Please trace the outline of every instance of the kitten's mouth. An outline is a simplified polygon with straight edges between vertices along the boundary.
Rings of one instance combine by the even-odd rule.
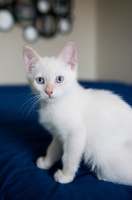
[[[50,96],[49,96],[45,99],[49,100],[56,99],[54,97]]]
[[[47,99],[52,99],[54,97],[48,96]]]
[[[56,99],[55,97],[46,95],[47,96],[43,95],[45,96],[42,95],[42,98],[43,100],[49,102],[47,101],[52,101]]]

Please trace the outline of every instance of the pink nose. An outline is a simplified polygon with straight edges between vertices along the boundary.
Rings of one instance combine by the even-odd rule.
[[[52,91],[45,91],[49,96],[54,92]]]

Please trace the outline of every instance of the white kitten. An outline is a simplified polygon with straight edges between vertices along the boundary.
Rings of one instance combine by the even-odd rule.
[[[53,136],[53,140],[48,148],[46,156],[38,158],[37,163],[38,168],[49,169],[62,155],[63,167],[62,171],[59,169],[54,175],[55,180],[61,183],[67,183],[72,181],[78,169],[81,159],[84,159],[86,165],[90,165],[92,169],[100,180],[110,181],[112,182],[132,185],[132,108],[127,104],[118,96],[108,91],[88,89],[82,88],[77,82],[77,53],[76,48],[73,42],[69,42],[63,49],[58,58],[47,58],[49,57],[42,58],[32,49],[25,45],[23,53],[29,81],[31,86],[35,92],[39,95],[41,104],[39,112],[40,117],[39,121]]]

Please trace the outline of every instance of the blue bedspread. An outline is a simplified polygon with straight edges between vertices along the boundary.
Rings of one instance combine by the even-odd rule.
[[[54,173],[57,169],[62,167],[61,161],[57,162],[50,170],[42,170],[37,168],[35,162],[38,157],[45,154],[47,147],[51,140],[50,136],[38,123],[38,115],[36,111],[35,112],[31,111],[31,101],[27,100],[32,97],[29,96],[30,91],[28,86],[7,86],[3,87],[0,87],[0,200],[50,200],[54,199],[67,200],[101,200],[132,200],[132,186],[125,186],[97,180],[94,174],[87,168],[82,163],[73,182],[66,184],[60,184],[54,181],[53,176]],[[123,84],[111,83],[97,83],[83,82],[83,86],[87,88],[92,87],[92,88],[107,89],[111,90],[120,95],[132,106],[132,86]],[[36,108],[37,111],[38,106]]]

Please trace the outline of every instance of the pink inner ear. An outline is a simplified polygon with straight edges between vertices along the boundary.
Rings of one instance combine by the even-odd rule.
[[[73,70],[76,66],[77,62],[77,51],[74,43],[73,42],[69,42],[63,49],[60,54],[58,58],[64,62],[72,66],[71,67]]]
[[[28,71],[31,72],[31,65],[32,67],[31,62],[27,54],[26,53],[25,51],[24,53],[24,57],[25,63],[28,68]]]
[[[36,52],[32,49],[29,47],[25,46],[23,50],[23,55],[25,63],[27,67],[27,69],[29,73],[33,70],[31,69],[34,68],[37,61],[41,59],[40,58]]]

